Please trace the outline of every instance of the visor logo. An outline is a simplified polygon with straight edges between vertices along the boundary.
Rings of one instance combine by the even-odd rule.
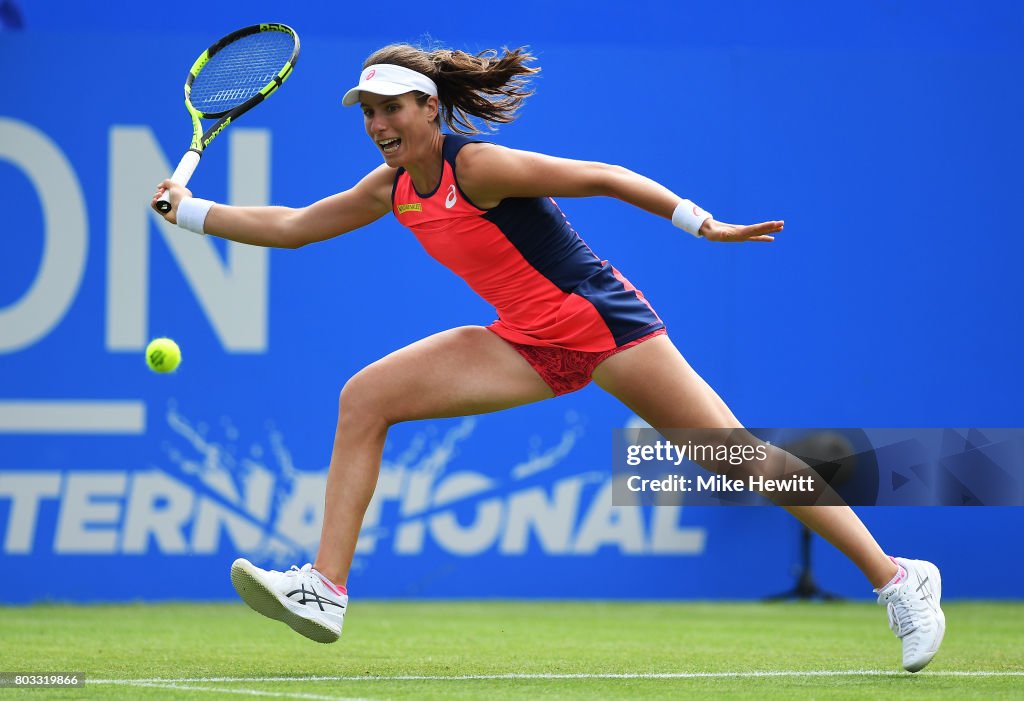
[[[376,71],[375,69],[371,69],[366,75],[364,80],[370,81],[375,75]]]

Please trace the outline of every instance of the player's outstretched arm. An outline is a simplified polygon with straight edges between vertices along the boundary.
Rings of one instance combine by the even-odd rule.
[[[385,164],[370,173],[351,189],[331,196],[303,208],[292,208],[279,206],[239,207],[217,203],[209,209],[202,224],[204,233],[246,244],[280,248],[296,248],[343,234],[369,224],[385,215],[390,209],[390,194],[395,171]],[[177,223],[178,208],[184,198],[192,196],[188,189],[165,180],[158,187],[150,205],[156,210],[156,202],[166,189],[170,191],[171,210],[162,216],[171,223]]]
[[[489,144],[471,144],[460,151],[457,163],[460,185],[469,197],[481,207],[491,207],[507,197],[574,197],[607,196],[614,197],[664,218],[671,219],[682,198],[657,182],[623,167],[603,163],[559,158],[537,153],[511,149]],[[774,241],[774,235],[783,229],[783,221],[769,221],[751,225],[737,225],[706,219],[700,227],[700,235],[714,241],[736,242],[747,241]]]

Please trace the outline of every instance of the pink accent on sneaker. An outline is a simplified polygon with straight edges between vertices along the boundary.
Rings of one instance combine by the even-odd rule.
[[[318,571],[314,570],[314,571],[320,579],[330,590],[339,595],[347,595],[347,587],[335,585]]]

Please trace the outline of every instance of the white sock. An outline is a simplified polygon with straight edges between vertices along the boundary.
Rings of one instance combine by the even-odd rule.
[[[881,587],[873,591],[876,593],[880,593],[900,583],[907,575],[906,569],[890,556],[890,558],[898,568],[897,572],[890,581]]]

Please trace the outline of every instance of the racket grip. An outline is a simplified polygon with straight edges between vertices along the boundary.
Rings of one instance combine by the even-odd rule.
[[[195,170],[201,157],[201,153],[191,149],[184,154],[170,179],[175,183],[183,186],[187,185]],[[171,204],[169,200],[169,192],[166,192],[158,199],[156,207],[161,213],[165,214],[171,210]]]

